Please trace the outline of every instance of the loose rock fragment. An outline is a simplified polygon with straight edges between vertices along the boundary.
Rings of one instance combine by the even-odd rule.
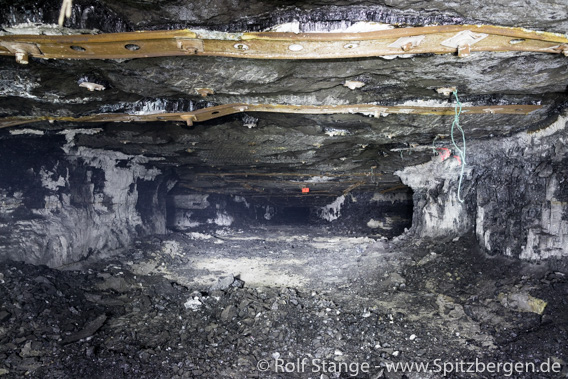
[[[351,81],[349,80],[344,83],[344,86],[352,90],[354,90],[360,88],[361,88],[366,85],[366,83],[359,81]]]
[[[92,92],[93,91],[102,91],[106,89],[106,87],[102,85],[95,83],[87,82],[83,82],[79,84],[79,86],[87,89]]]
[[[92,321],[86,324],[82,330],[63,339],[62,343],[65,344],[72,343],[91,336],[101,327],[107,319],[107,314],[102,314]]]

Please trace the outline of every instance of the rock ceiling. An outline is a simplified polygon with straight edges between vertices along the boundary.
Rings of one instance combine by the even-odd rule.
[[[59,1],[3,1],[1,20],[5,38],[23,34],[86,34],[120,33],[138,30],[208,30],[208,39],[227,39],[225,34],[209,32],[321,32],[356,31],[389,23],[388,33],[412,27],[478,24],[517,27],[560,34],[541,51],[475,51],[483,42],[471,42],[471,54],[457,54],[456,47],[446,51],[407,51],[402,45],[400,57],[361,56],[356,58],[288,59],[245,59],[228,56],[170,56],[129,59],[39,59],[31,52],[28,64],[18,64],[13,56],[0,57],[0,118],[52,116],[56,121],[14,126],[0,131],[4,137],[17,130],[40,130],[47,135],[55,135],[62,129],[76,127],[100,128],[101,132],[76,137],[79,145],[151,157],[154,165],[173,170],[180,180],[178,186],[195,191],[254,194],[260,196],[295,195],[309,182],[315,193],[336,195],[354,188],[387,190],[401,185],[395,170],[430,160],[436,147],[450,147],[449,134],[455,97],[439,88],[456,88],[464,107],[503,109],[510,105],[530,105],[539,108],[527,114],[504,114],[492,111],[461,115],[461,123],[468,139],[487,140],[545,126],[566,105],[567,57],[561,54],[568,24],[568,11],[561,1],[537,1],[524,4],[497,5],[480,2],[385,2],[380,6],[358,2],[322,1],[317,4],[296,2],[286,6],[265,2],[239,2],[130,1],[118,3],[102,1],[74,1],[72,16],[61,29],[53,26],[59,16]],[[184,118],[168,122],[86,123],[69,117],[91,117],[104,113],[138,115],[187,112],[225,104],[274,104],[324,108],[364,104],[382,107],[371,111],[358,109],[337,114],[308,114],[240,111],[232,115],[211,118],[202,122],[184,122]],[[394,107],[445,107],[450,115],[396,112]],[[255,42],[224,41],[246,53]],[[516,41],[525,39],[510,37],[506,41]],[[5,51],[15,46],[3,44]]]

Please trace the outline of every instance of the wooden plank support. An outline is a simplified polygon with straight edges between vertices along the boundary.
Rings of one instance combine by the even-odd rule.
[[[245,178],[254,177],[268,177],[272,178],[277,177],[290,177],[303,178],[307,177],[312,178],[317,177],[315,178],[331,177],[335,178],[364,177],[375,175],[380,177],[381,173],[363,172],[359,172],[346,174],[342,173],[322,172],[304,173],[288,173],[278,172],[274,173],[260,172],[236,172],[232,173],[226,172],[211,173],[213,172],[197,173],[193,174],[194,176],[209,177],[218,177],[222,178],[229,177],[241,177]],[[295,184],[303,184],[303,182],[295,182]],[[314,182],[305,182],[311,184]],[[322,184],[327,182],[318,182]]]
[[[343,191],[343,195],[345,196],[349,194],[352,191],[361,186],[365,184],[365,182],[358,182],[356,183],[351,185]]]
[[[271,59],[330,59],[430,53],[440,54],[459,53],[460,57],[475,52],[503,52],[507,51],[548,53],[568,55],[568,38],[563,34],[534,31],[524,29],[485,25],[441,25],[435,26],[400,28],[372,32],[350,33],[290,33],[270,32],[230,33],[184,30],[162,31],[147,31],[90,35],[69,35],[59,36],[37,35],[10,35],[0,36],[0,55],[15,56],[20,63],[27,63],[30,57],[48,59],[123,59],[174,56],[218,56],[240,58]]]
[[[440,116],[454,114],[454,106],[386,106],[370,104],[338,105],[325,105],[321,106],[305,105],[250,104],[236,103],[205,108],[190,112],[174,113],[161,113],[140,115],[120,114],[99,114],[77,117],[53,117],[49,116],[35,117],[27,117],[23,116],[9,117],[0,119],[0,128],[32,123],[42,121],[74,122],[89,123],[114,122],[136,122],[181,121],[191,125],[195,122],[202,122],[233,114],[245,112],[284,113],[293,114],[360,114],[377,117],[398,114],[435,115]],[[510,114],[525,115],[543,107],[540,105],[520,104],[516,105],[482,106],[462,106],[462,114]]]

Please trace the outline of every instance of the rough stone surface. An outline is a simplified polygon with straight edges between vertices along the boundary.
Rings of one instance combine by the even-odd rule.
[[[0,237],[1,259],[23,260],[31,263],[61,266],[98,253],[106,254],[129,244],[133,236],[139,233],[165,232],[165,188],[161,187],[165,177],[158,169],[145,167],[148,158],[107,151],[78,147],[74,143],[76,135],[98,133],[97,129],[67,130],[63,135],[15,137],[2,139],[6,159],[1,164],[2,175],[5,179],[1,185],[2,206],[0,215],[2,222]],[[29,146],[32,154],[22,153]]]
[[[568,191],[568,173],[566,164],[568,159],[566,117],[560,115],[555,122],[540,130],[529,133],[522,132],[511,137],[496,140],[472,141],[467,148],[467,163],[462,196],[467,200],[463,204],[457,201],[457,189],[460,167],[456,159],[449,159],[442,162],[440,158],[419,166],[410,167],[398,172],[404,182],[415,190],[414,200],[415,206],[413,231],[422,236],[436,236],[454,233],[463,234],[474,228],[480,245],[491,254],[501,254],[532,260],[538,260],[553,257],[564,257],[568,255],[568,209],[566,200]]]
[[[535,260],[552,257],[564,257],[568,255],[568,160],[566,117],[560,117],[557,121],[547,128],[528,135],[519,135],[507,140],[500,146],[494,143],[488,144],[489,155],[479,163],[495,168],[491,171],[485,171],[477,181],[477,210],[476,231],[481,245],[491,252]]]
[[[568,30],[566,9],[562,0],[519,1],[514,3],[487,4],[481,1],[467,1],[463,0],[451,2],[406,0],[402,1],[384,0],[379,2],[326,0],[317,2],[301,1],[290,4],[268,1],[249,1],[245,3],[224,0],[208,1],[191,1],[167,0],[156,3],[139,1],[128,1],[119,4],[103,0],[75,0],[72,17],[66,21],[65,26],[80,29],[96,28],[106,32],[116,32],[133,30],[178,28],[201,26],[233,31],[262,30],[282,23],[301,22],[301,31],[317,30],[322,24],[329,28],[338,28],[348,26],[357,21],[369,21],[407,25],[451,24],[460,23],[488,23],[556,31]],[[0,21],[4,26],[11,26],[28,22],[52,24],[56,23],[59,15],[60,2],[53,0],[42,0],[29,5],[24,2],[1,2],[5,10]]]
[[[420,236],[427,237],[436,237],[454,234],[458,235],[469,231],[472,225],[471,219],[468,215],[466,205],[458,200],[457,187],[457,178],[460,174],[459,162],[452,158],[442,161],[439,156],[429,162],[418,166],[412,166],[396,172],[401,178],[403,182],[413,189],[414,195],[413,232]]]

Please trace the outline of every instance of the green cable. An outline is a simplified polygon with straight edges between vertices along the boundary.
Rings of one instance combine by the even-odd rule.
[[[465,133],[460,125],[459,120],[462,110],[462,105],[458,97],[457,89],[452,92],[456,99],[455,111],[455,115],[454,120],[451,127],[451,139],[455,149],[458,152],[461,159],[461,170],[457,193],[458,199],[462,204],[465,200],[461,198],[461,189],[464,173],[466,163],[465,159],[466,155],[466,146]],[[454,128],[457,127],[461,133],[462,137],[463,145],[463,149],[460,149],[456,143],[454,137]]]

